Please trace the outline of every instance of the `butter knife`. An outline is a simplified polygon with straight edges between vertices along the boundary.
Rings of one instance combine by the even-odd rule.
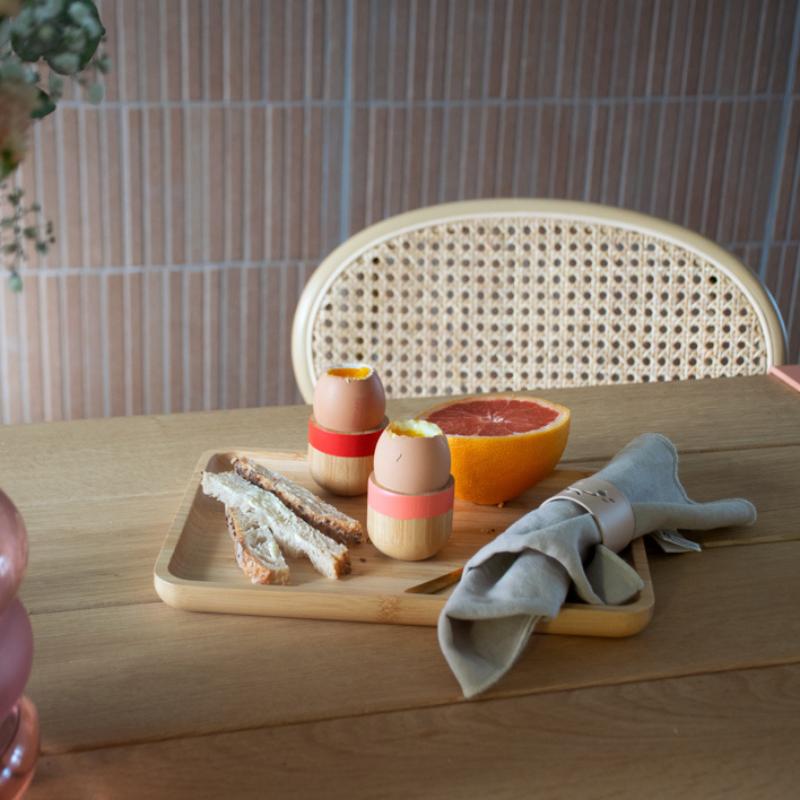
[[[405,590],[406,593],[414,593],[433,594],[458,582],[462,576],[463,568],[460,568],[454,571],[417,585],[411,587]]]

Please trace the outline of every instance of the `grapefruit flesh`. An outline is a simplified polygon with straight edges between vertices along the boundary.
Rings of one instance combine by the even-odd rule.
[[[452,459],[451,471],[455,480],[455,494],[460,499],[479,504],[501,504],[516,497],[534,486],[555,468],[565,449],[569,433],[570,413],[566,408],[540,399],[509,395],[490,395],[444,403],[420,414],[418,418],[437,424],[447,437]]]

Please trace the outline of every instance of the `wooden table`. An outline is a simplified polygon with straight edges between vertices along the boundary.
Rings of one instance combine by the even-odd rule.
[[[796,797],[800,771],[800,395],[772,376],[548,391],[540,395],[572,408],[574,422],[563,464],[576,468],[599,468],[637,434],[654,430],[671,438],[681,453],[680,476],[691,498],[700,501],[740,495],[754,501],[760,516],[754,526],[703,535],[703,553],[669,556],[648,550],[656,602],[653,619],[642,633],[622,640],[535,634],[519,662],[497,686],[474,701],[465,701],[440,652],[435,628],[197,613],[174,609],[158,599],[153,583],[153,567],[200,453],[218,446],[303,451],[309,409],[292,407],[0,427],[0,485],[19,506],[30,532],[31,558],[21,595],[34,623],[35,662],[26,693],[37,704],[42,726],[42,756],[27,798],[398,797],[475,798],[566,797]],[[420,399],[390,402],[389,417],[409,416],[433,403]]]

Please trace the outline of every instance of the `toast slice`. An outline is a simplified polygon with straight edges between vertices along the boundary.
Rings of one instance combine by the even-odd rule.
[[[275,495],[294,513],[320,532],[347,546],[357,546],[365,540],[365,531],[360,522],[348,516],[303,487],[296,484],[287,477],[245,458],[239,458],[233,464],[235,472],[253,484]]]
[[[254,485],[232,471],[223,473],[203,472],[201,482],[203,491],[226,505],[253,516],[261,526],[268,527],[281,549],[293,557],[307,556],[316,570],[328,578],[335,579],[351,570],[347,547],[322,534],[290,511],[275,495]]]
[[[255,516],[230,506],[226,506],[225,510],[229,533],[234,541],[236,562],[255,584],[267,584],[290,585],[290,571],[278,544],[270,528],[261,524]]]

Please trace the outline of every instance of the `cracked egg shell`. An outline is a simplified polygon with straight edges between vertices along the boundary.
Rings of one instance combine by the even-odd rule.
[[[391,422],[383,432],[377,442],[374,458],[374,480],[385,489],[402,494],[419,495],[439,491],[445,487],[450,477],[451,459],[448,441],[438,426],[432,423],[410,419]]]
[[[380,426],[384,420],[386,403],[383,385],[376,371],[370,366],[363,364],[344,364],[328,368],[319,378],[314,391],[313,400],[313,410],[315,421],[321,426],[330,430],[346,433],[360,432],[372,430]]]

